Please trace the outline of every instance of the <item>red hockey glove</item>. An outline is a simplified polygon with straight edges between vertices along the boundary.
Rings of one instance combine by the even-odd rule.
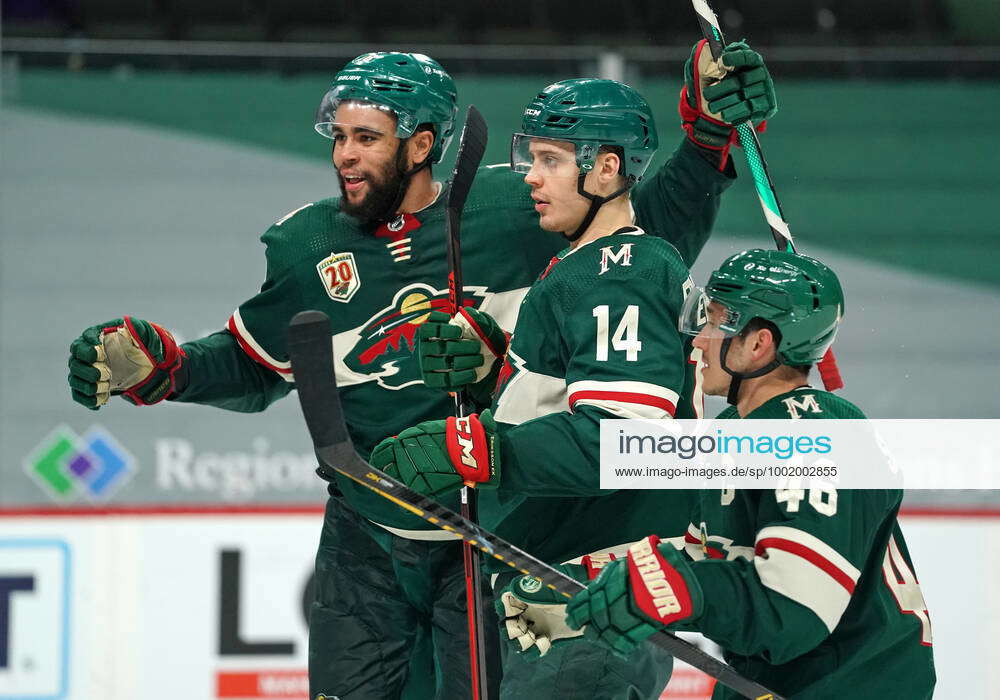
[[[403,431],[397,436],[383,440],[374,448],[370,460],[371,464],[424,495],[434,496],[458,490],[465,482],[493,488],[499,483],[500,465],[496,426],[488,409],[480,415],[474,414],[466,417],[424,422]]]

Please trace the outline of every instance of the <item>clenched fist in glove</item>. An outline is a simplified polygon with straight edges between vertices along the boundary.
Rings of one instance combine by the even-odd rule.
[[[508,337],[492,317],[483,312],[463,307],[454,317],[439,311],[432,312],[420,327],[418,333],[418,354],[422,377],[426,386],[454,391],[465,389],[478,405],[489,405],[501,363],[496,361],[507,352]]]
[[[425,421],[379,443],[373,450],[369,462],[375,467],[422,494],[432,497],[456,491],[466,482],[486,486],[497,486],[500,474],[500,463],[496,424],[488,410],[479,415],[475,414],[460,418],[450,417],[445,420]]]
[[[69,363],[69,382],[73,399],[88,408],[95,410],[108,401],[110,396],[120,394],[135,405],[149,405],[163,400],[174,392],[176,374],[186,356],[169,332],[155,324],[137,318],[125,317],[87,328],[71,345]]]
[[[726,46],[719,60],[713,59],[707,42],[703,39],[694,46],[690,57],[684,67],[685,85],[682,89],[679,107],[684,129],[692,141],[704,148],[719,151],[722,157],[720,168],[724,167],[730,145],[737,141],[735,126],[749,120],[758,126],[777,112],[777,104],[773,83],[762,56],[743,42],[735,42]]]
[[[652,534],[629,547],[627,560],[615,560],[604,566],[597,578],[569,601],[567,608],[567,623],[570,628],[583,629],[587,639],[604,644],[620,655],[627,656],[650,635],[672,625],[697,621],[704,609],[702,589],[685,556],[669,543],[662,543]]]
[[[566,623],[566,608],[568,600],[564,595],[556,592],[532,576],[503,573],[498,580],[497,585],[510,578],[509,582],[501,588],[494,605],[501,619],[501,637],[505,636],[515,652],[536,656],[543,656],[551,649],[552,644],[567,639],[582,637],[584,632],[568,627]],[[581,581],[587,581],[587,569],[584,565],[566,564],[555,567],[564,573]]]

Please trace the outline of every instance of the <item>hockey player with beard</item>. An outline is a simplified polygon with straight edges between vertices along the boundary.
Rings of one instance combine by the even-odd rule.
[[[611,563],[568,605],[570,627],[585,629],[585,636],[624,654],[660,628],[697,631],[721,645],[728,661],[742,674],[794,700],[932,698],[935,680],[930,619],[897,518],[903,491],[896,489],[849,490],[813,485],[810,489],[744,490],[703,490],[685,535],[683,552],[652,534],[634,544],[623,559]],[[783,251],[751,250],[730,257],[713,273],[705,291],[691,294],[682,320],[704,357],[703,386],[707,394],[726,396],[732,405],[718,417],[731,419],[865,419],[860,409],[842,398],[809,386],[807,373],[833,343],[845,306],[840,282],[830,268],[815,259]],[[666,519],[650,531],[670,535],[679,534]],[[712,697],[718,700],[738,697],[720,684]]]
[[[501,356],[502,364],[491,409],[465,419],[426,421],[378,445],[370,462],[419,491],[438,497],[453,492],[465,481],[479,482],[481,524],[517,546],[584,579],[659,522],[683,529],[688,521],[694,493],[678,491],[601,491],[599,481],[599,423],[602,418],[690,418],[700,416],[699,393],[693,384],[698,356],[677,330],[685,294],[695,287],[676,248],[633,224],[630,196],[658,147],[653,115],[644,99],[629,86],[610,80],[580,79],[558,82],[542,90],[525,108],[521,131],[512,138],[511,167],[525,175],[542,229],[563,233],[570,245],[553,258],[525,296],[510,342],[481,330],[496,326],[485,312],[465,309],[454,318],[436,311],[419,332],[419,350],[426,383],[457,387],[468,377],[468,358]],[[505,637],[511,642],[504,656],[501,698],[658,698],[670,675],[671,657],[647,646],[623,659],[583,638],[563,624],[565,601],[530,577],[514,575],[499,563],[494,579]],[[481,368],[470,391],[481,396],[492,379]],[[471,454],[461,448],[472,437]]]
[[[456,98],[454,82],[438,63],[421,54],[373,53],[358,57],[338,73],[318,112],[316,129],[333,140],[332,158],[341,186],[341,196],[304,205],[281,218],[265,232],[267,275],[259,293],[239,306],[223,331],[179,346],[163,327],[131,316],[91,326],[71,346],[69,382],[74,400],[96,410],[117,394],[140,406],[171,400],[247,412],[263,410],[295,386],[285,347],[285,326],[296,312],[311,308],[324,310],[333,318],[337,376],[352,438],[362,450],[420,420],[449,413],[451,401],[443,391],[424,387],[414,349],[416,333],[432,311],[447,308],[444,185],[434,180],[431,168],[441,160],[455,130]],[[464,697],[470,692],[461,545],[342,477],[323,475],[332,481],[316,564],[316,599],[310,612],[310,693],[354,697]],[[699,62],[688,66],[683,101],[686,136],[670,160],[633,192],[632,202],[638,220],[674,242],[688,260],[695,257],[708,237],[722,194],[736,175],[727,155],[734,122],[769,117],[775,106],[770,78],[758,54],[739,46],[725,57],[727,77],[716,83]],[[539,231],[529,188],[504,165],[481,168],[466,205],[464,225],[465,307],[484,310],[503,328],[511,329],[529,284],[561,246],[558,238]]]

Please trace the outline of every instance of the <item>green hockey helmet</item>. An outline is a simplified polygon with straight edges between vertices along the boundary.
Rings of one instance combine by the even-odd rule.
[[[561,81],[546,87],[533,98],[523,112],[521,132],[513,135],[511,151],[511,168],[517,172],[526,173],[533,167],[529,144],[534,138],[573,143],[575,147],[577,172],[589,172],[592,168],[600,146],[620,146],[624,152],[622,175],[632,182],[640,181],[658,147],[658,137],[651,109],[643,97],[630,86],[614,80],[585,78]]]
[[[688,296],[681,317],[681,330],[695,335],[708,320],[708,304],[716,302],[713,324],[727,337],[741,333],[752,319],[761,318],[774,324],[782,334],[778,350],[780,362],[789,365],[810,365],[820,361],[833,342],[844,311],[844,295],[838,277],[828,266],[813,258],[795,253],[775,250],[753,249],[730,256],[712,274],[703,294],[693,293]]]
[[[396,136],[402,139],[412,136],[420,124],[431,123],[435,130],[435,141],[428,159],[429,163],[439,163],[452,139],[457,111],[457,95],[454,81],[439,63],[425,55],[416,53],[374,52],[358,56],[337,73],[317,112],[315,129],[322,135],[332,140],[337,108],[343,102],[352,101],[366,104],[389,113],[396,119]]]

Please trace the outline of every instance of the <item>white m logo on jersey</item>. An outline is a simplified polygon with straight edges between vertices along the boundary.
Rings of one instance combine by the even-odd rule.
[[[818,403],[814,394],[807,394],[799,398],[791,397],[781,401],[785,404],[791,418],[796,419],[800,418],[800,412],[819,413],[823,413]]]
[[[612,252],[612,246],[602,247],[601,268],[599,274],[603,274],[608,271],[609,264],[613,263],[625,266],[631,266],[631,250],[633,243],[626,243],[621,245],[617,252]]]

